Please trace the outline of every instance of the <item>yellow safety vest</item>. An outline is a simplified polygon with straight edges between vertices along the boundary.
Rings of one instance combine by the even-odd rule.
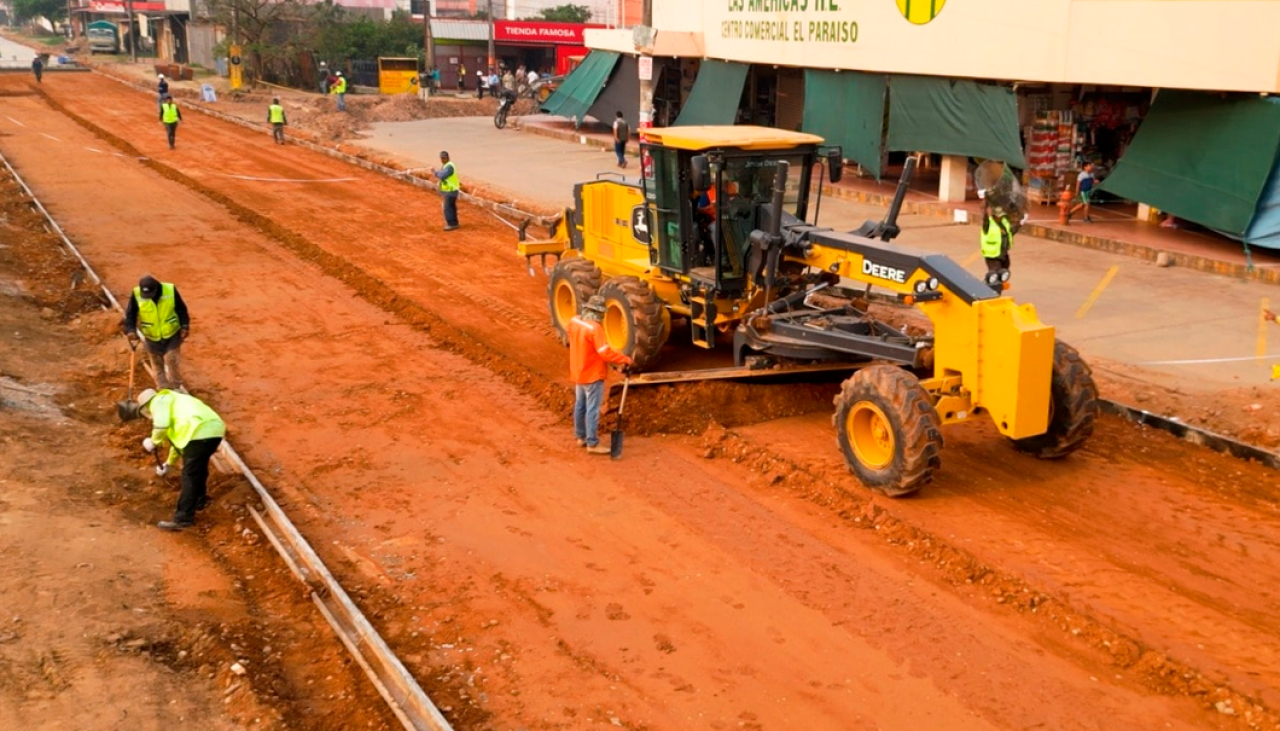
[[[451,161],[445,165],[449,170],[449,176],[442,180],[439,186],[439,190],[443,192],[454,192],[460,190],[460,181],[457,174],[456,166]]]
[[[1010,230],[1007,218],[998,218],[992,217],[991,221],[997,225],[989,226],[981,233],[981,252],[984,258],[997,258],[1002,255],[1003,247],[1003,236],[1008,234],[1011,249],[1013,236]]]
[[[146,408],[151,415],[153,423],[152,440],[158,444],[168,442],[181,452],[192,440],[226,436],[225,424],[216,412],[197,398],[184,394],[161,389],[148,403]]]
[[[166,103],[161,104],[162,114],[162,121],[167,124],[171,123],[175,123],[179,121],[179,116],[178,109],[175,103]]]
[[[285,121],[285,116],[283,106],[276,104],[269,105],[269,121],[273,124],[283,124]]]
[[[171,337],[178,332],[181,326],[175,307],[174,285],[170,283],[162,283],[160,296],[158,302],[142,296],[140,287],[135,287],[133,291],[134,298],[138,305],[138,328],[147,340],[158,341]]]
[[[332,87],[331,92],[335,94],[344,94],[347,89],[347,82],[345,77],[338,77],[337,83]]]

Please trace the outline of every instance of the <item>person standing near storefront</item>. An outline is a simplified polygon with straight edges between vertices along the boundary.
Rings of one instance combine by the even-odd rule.
[[[1067,217],[1068,223],[1072,214],[1082,209],[1084,214],[1083,221],[1091,224],[1090,208],[1092,191],[1096,188],[1097,182],[1094,176],[1092,163],[1085,163],[1077,177],[1076,186],[1076,203],[1068,212]]]
[[[476,71],[478,95],[477,99],[483,99],[488,86],[488,78],[481,69],[477,69]]]
[[[624,117],[623,112],[618,110],[613,125],[613,131],[614,151],[617,158],[617,167],[626,169],[627,161],[625,155],[626,147],[630,134],[629,126]]]
[[[460,92],[465,91],[465,83],[467,70],[464,63],[460,63],[457,67],[457,90]]]

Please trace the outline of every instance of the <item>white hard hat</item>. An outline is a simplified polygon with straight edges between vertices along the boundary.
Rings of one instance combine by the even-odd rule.
[[[140,407],[145,406],[149,403],[149,401],[157,395],[157,391],[151,388],[147,388],[137,395],[137,402]]]
[[[338,76],[343,76],[343,72],[341,71],[337,71],[336,74]]]
[[[158,74],[158,79],[163,79],[166,77],[162,74]]]

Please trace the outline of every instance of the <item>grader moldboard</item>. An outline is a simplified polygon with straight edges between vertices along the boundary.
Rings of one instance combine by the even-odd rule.
[[[530,261],[552,257],[548,302],[553,325],[563,337],[567,323],[589,297],[598,293],[607,301],[603,324],[610,345],[632,357],[638,370],[652,369],[676,319],[686,321],[694,346],[716,348],[731,335],[735,368],[679,374],[644,373],[631,385],[738,376],[840,366],[854,370],[835,399],[834,427],[847,466],[865,486],[891,496],[908,495],[928,483],[941,464],[942,426],[987,414],[1017,449],[1042,458],[1060,458],[1079,448],[1092,433],[1098,409],[1096,388],[1086,362],[1037,318],[1033,305],[1020,305],[1004,294],[1007,275],[978,279],[944,255],[913,250],[890,243],[900,233],[896,221],[915,160],[909,160],[887,217],[846,234],[806,223],[815,189],[814,220],[821,200],[821,171],[834,184],[842,176],[841,151],[814,135],[752,126],[694,126],[644,130],[639,181],[608,174],[574,187],[574,203],[553,226],[547,239],[529,240],[522,233],[518,251]],[[872,299],[918,309],[932,322],[932,334],[919,336],[869,316]]]

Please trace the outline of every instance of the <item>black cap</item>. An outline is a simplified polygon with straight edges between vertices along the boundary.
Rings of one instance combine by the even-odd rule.
[[[160,282],[151,275],[147,275],[139,280],[139,289],[145,294],[151,294],[159,291],[160,287]]]
[[[440,157],[443,158],[448,158],[450,154],[446,151],[441,151],[440,153]]]

